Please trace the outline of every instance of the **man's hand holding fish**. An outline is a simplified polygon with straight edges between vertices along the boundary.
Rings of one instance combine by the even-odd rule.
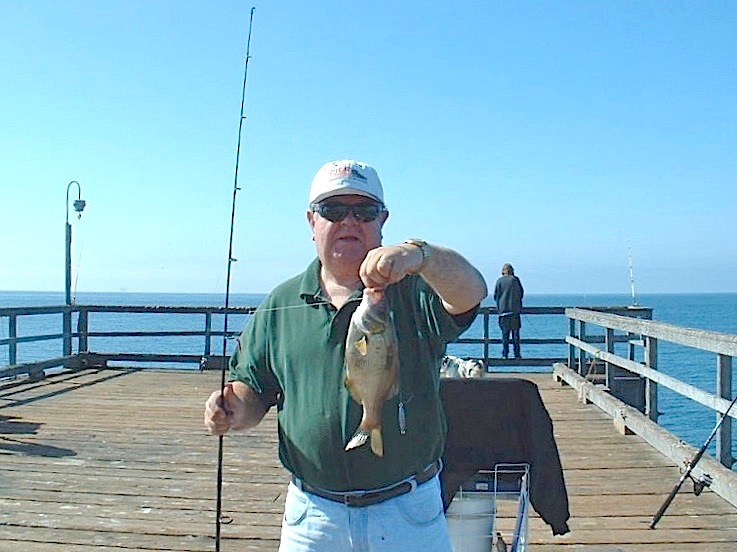
[[[399,245],[378,247],[369,251],[360,267],[360,276],[367,288],[376,287],[381,288],[398,282],[410,274],[418,274],[429,284],[442,300],[447,311],[452,314],[462,314],[474,308],[487,294],[486,285],[481,275],[458,253],[447,248],[412,239]],[[458,282],[466,282],[469,286],[459,286]]]

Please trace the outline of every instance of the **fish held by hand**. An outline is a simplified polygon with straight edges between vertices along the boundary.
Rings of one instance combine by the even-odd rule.
[[[366,288],[359,306],[353,314],[350,322],[346,340],[345,363],[345,384],[354,400],[363,406],[362,419],[356,432],[346,446],[345,450],[355,449],[363,445],[370,439],[372,453],[379,457],[383,457],[383,440],[381,430],[381,418],[383,405],[386,400],[397,394],[399,386],[399,362],[396,332],[393,323],[387,298],[384,289]]]

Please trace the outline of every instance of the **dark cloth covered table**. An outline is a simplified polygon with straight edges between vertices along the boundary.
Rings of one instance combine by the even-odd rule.
[[[481,379],[441,379],[441,394],[448,425],[448,433],[441,482],[444,506],[446,510],[461,484],[480,470],[492,470],[497,463],[527,463],[530,467],[530,501],[533,508],[551,528],[554,535],[569,533],[567,522],[570,516],[567,492],[551,420],[535,384],[529,381],[515,378],[491,378]]]

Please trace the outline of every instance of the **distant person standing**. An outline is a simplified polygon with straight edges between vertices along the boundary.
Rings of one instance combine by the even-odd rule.
[[[509,350],[509,339],[511,334],[515,359],[521,358],[520,339],[522,301],[524,290],[520,280],[514,273],[514,268],[510,263],[504,263],[501,272],[502,276],[496,281],[493,298],[496,302],[499,317],[498,319],[502,334],[502,354],[504,359],[508,358]]]

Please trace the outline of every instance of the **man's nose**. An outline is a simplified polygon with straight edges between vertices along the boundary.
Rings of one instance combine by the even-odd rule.
[[[357,215],[352,211],[354,210],[349,210],[348,214],[346,216],[341,222],[345,223],[349,221],[350,220],[352,224],[361,223],[362,221],[358,219]]]

